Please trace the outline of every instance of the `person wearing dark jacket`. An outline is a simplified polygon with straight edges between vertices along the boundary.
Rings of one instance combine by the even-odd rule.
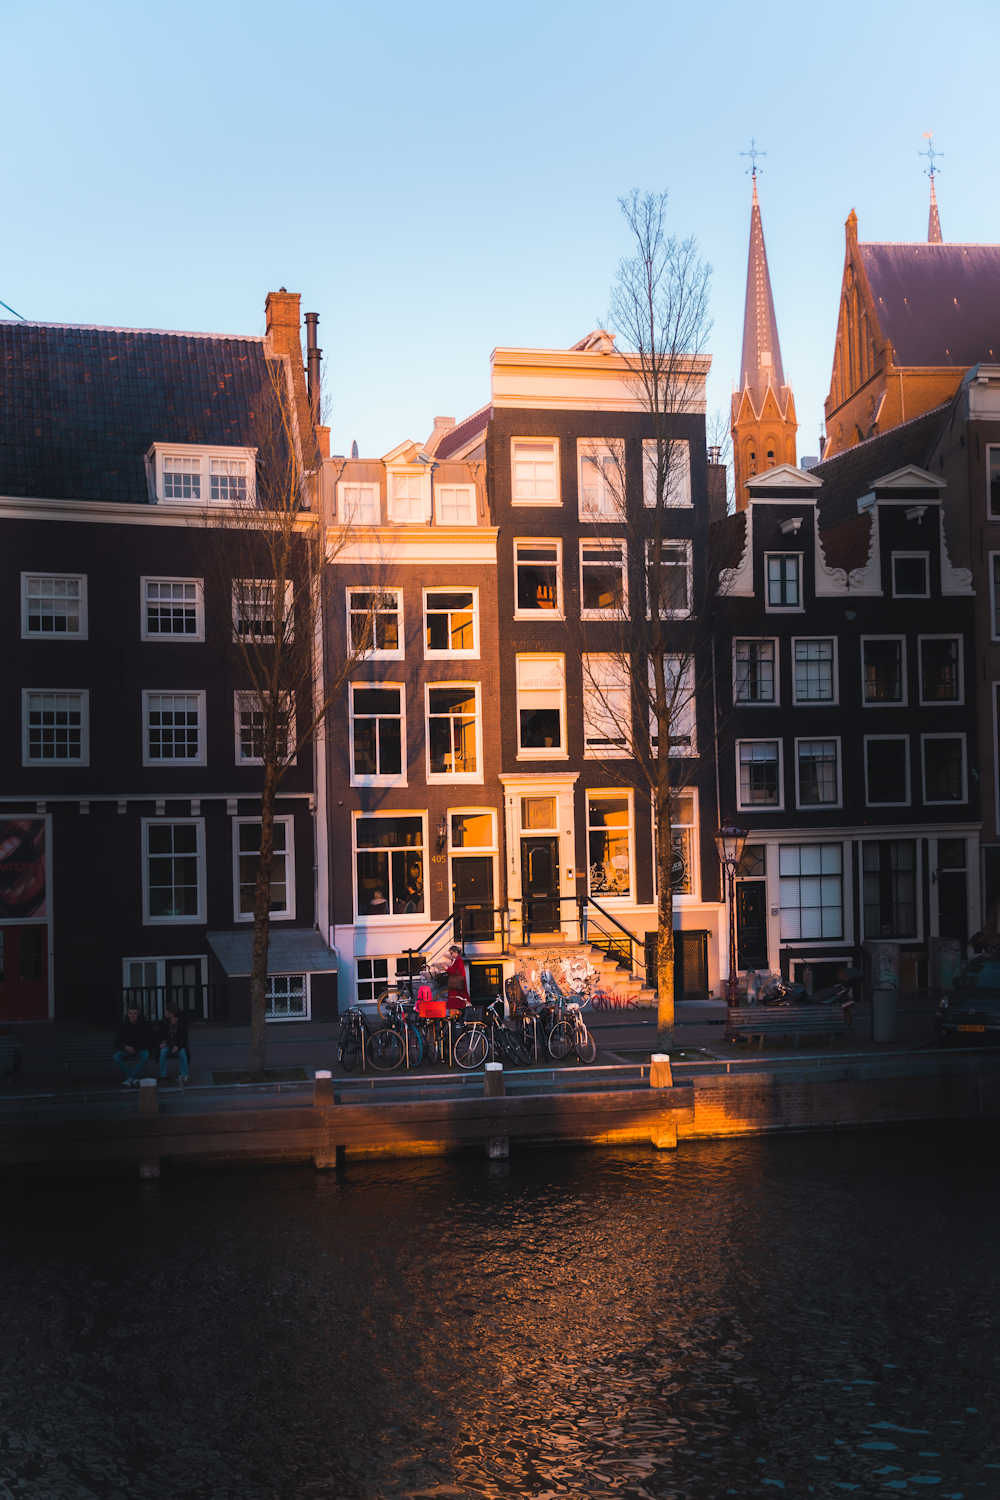
[[[179,1080],[181,1087],[185,1086],[188,1079],[190,1052],[188,1037],[188,1024],[175,1003],[167,1004],[164,1021],[160,1024],[159,1037],[159,1049],[160,1079],[165,1081],[168,1058],[176,1058],[179,1064],[180,1074]]]
[[[138,1082],[138,1077],[150,1055],[153,1042],[149,1027],[137,1006],[130,1004],[126,1017],[118,1026],[114,1040],[114,1060],[124,1075],[123,1087],[134,1087]]]

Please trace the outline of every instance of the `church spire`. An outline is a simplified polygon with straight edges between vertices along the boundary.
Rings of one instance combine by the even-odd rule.
[[[925,170],[930,179],[930,206],[927,242],[938,244],[943,242],[935,188],[935,175],[938,170],[934,164],[935,158],[944,154],[934,150],[932,143],[932,132],[923,132],[924,137],[928,142],[927,151],[918,153],[929,158],[929,168]]]
[[[778,394],[784,384],[779,343],[757,189],[755,168],[753,172],[753,186],[749,254],[740,382],[740,388],[749,388],[756,410],[761,410],[768,385]]]

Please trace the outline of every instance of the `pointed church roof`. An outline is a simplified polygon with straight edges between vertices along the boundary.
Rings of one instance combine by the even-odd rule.
[[[928,234],[927,239],[929,243],[939,244],[943,242],[933,174],[930,179],[930,204]]]
[[[739,383],[741,389],[749,387],[755,408],[760,411],[769,383],[778,394],[784,384],[779,342],[755,177],[754,175],[742,359]]]

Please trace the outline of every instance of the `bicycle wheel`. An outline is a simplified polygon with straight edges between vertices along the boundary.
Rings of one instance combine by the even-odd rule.
[[[360,1051],[357,1034],[353,1030],[341,1039],[338,1049],[338,1060],[347,1072],[352,1072],[357,1063]]]
[[[531,1060],[529,1052],[523,1047],[520,1039],[505,1028],[498,1028],[496,1036],[500,1048],[507,1059],[515,1066],[526,1066]]]
[[[569,1022],[561,1021],[554,1025],[547,1040],[547,1044],[550,1056],[556,1060],[564,1060],[573,1048],[574,1028]]]
[[[368,1038],[366,1046],[366,1058],[370,1065],[378,1071],[392,1071],[402,1063],[404,1054],[402,1038],[398,1032],[387,1027],[371,1034]]]
[[[433,1023],[428,1026],[424,1042],[424,1051],[430,1065],[435,1065],[441,1061],[442,1049],[439,1035]]]
[[[468,1070],[477,1068],[485,1064],[490,1050],[484,1026],[469,1026],[461,1032],[454,1043],[453,1058],[458,1067]]]
[[[389,990],[384,990],[377,998],[376,1004],[379,1017],[384,1021],[387,1017],[387,1013],[384,1007],[385,1002],[391,999],[395,999],[395,996],[391,996]]]
[[[420,1031],[415,1026],[407,1025],[406,1030],[409,1067],[415,1067],[419,1065],[424,1053],[424,1042]]]
[[[574,1045],[577,1056],[582,1063],[591,1064],[595,1061],[597,1053],[597,1046],[595,1038],[581,1021],[578,1025],[575,1036]]]

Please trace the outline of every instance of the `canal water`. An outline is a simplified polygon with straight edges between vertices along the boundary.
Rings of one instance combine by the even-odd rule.
[[[302,1167],[172,1171],[144,1185],[130,1171],[3,1176],[0,1218],[0,1496],[163,1500],[347,1500],[351,1497],[551,1497],[880,1496],[991,1497],[1000,1494],[998,1126],[986,1125],[684,1144],[679,1151],[523,1150],[502,1165],[471,1155],[351,1166],[338,1175]]]

